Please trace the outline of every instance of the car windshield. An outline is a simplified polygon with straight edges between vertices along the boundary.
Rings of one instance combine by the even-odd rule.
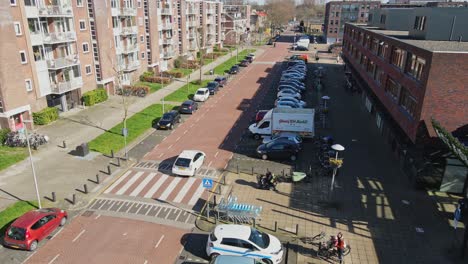
[[[260,247],[264,249],[268,247],[270,242],[270,239],[268,235],[253,228],[251,228],[251,233],[249,237],[249,241],[253,242],[255,244]]]
[[[191,160],[186,158],[178,158],[175,163],[176,166],[183,167],[189,167],[190,165]]]
[[[199,90],[199,92],[198,90],[196,94],[200,95],[204,95],[205,93],[205,91],[201,90]]]
[[[215,88],[218,84],[215,82],[209,82],[207,86],[209,88]]]
[[[17,240],[24,240],[25,238],[26,230],[23,228],[22,228],[11,226],[8,231],[7,236],[10,238]]]
[[[172,114],[168,113],[166,113],[162,116],[161,120],[164,121],[168,121],[172,120]]]

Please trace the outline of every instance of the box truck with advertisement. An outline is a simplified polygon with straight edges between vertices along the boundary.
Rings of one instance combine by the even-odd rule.
[[[264,136],[270,136],[280,132],[295,132],[305,138],[311,138],[315,136],[314,127],[314,120],[315,110],[308,108],[273,108],[266,114],[262,120],[249,126],[249,130],[253,135],[255,139],[259,139]]]

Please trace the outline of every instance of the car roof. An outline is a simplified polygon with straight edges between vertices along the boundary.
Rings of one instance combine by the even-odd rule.
[[[183,104],[194,104],[194,101],[192,100],[187,100],[182,103]]]
[[[203,153],[202,151],[196,150],[184,150],[179,154],[178,158],[182,158],[193,159],[196,154],[200,152]]]
[[[174,110],[170,110],[172,111],[169,111],[163,114],[166,115],[164,114],[173,115],[177,115],[178,113],[178,111]]]
[[[200,88],[196,91],[206,91],[209,89],[205,87],[202,88]]]
[[[240,256],[224,255],[220,255],[218,256],[217,256],[214,262],[214,264],[256,264],[255,259],[248,257]]]
[[[33,224],[46,215],[55,212],[60,209],[54,208],[41,208],[43,209],[32,210],[24,214],[15,220],[12,225],[16,227],[21,227],[25,228],[28,227]]]
[[[225,79],[227,78],[223,76],[219,76],[215,78],[215,80],[220,79]]]
[[[229,224],[222,224],[215,227],[214,232],[215,236],[219,238],[227,237],[232,238],[239,238],[244,240],[248,240],[249,236],[250,236],[251,232],[250,226],[241,225]]]

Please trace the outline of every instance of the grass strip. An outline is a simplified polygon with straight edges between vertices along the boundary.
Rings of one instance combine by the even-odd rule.
[[[27,201],[18,201],[0,212],[0,230],[1,234],[4,234],[8,226],[17,218],[27,212],[34,209],[37,209],[37,202]]]
[[[28,153],[27,148],[23,148],[17,147],[17,148],[5,146],[0,146],[0,171],[7,168],[12,165],[23,160],[28,157]]]
[[[202,84],[198,84],[197,85],[198,81],[193,81],[181,87],[164,98],[165,101],[174,102],[182,102],[188,99],[192,99],[194,94],[196,90],[202,87],[206,87],[207,83],[211,81],[209,80],[202,80]]]
[[[245,56],[251,53],[255,52],[255,49],[247,49],[240,52],[239,53],[237,57],[235,53],[234,53],[232,57],[223,63],[214,68],[214,73],[217,75],[222,75],[226,73],[233,65],[237,64],[245,58]],[[205,74],[209,74],[209,72],[205,73]]]

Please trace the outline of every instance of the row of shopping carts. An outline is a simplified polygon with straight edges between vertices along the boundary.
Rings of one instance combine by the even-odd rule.
[[[260,215],[262,211],[262,207],[248,204],[240,203],[237,202],[237,197],[231,195],[226,199],[222,198],[220,202],[215,208],[217,215],[218,219],[230,221],[236,223],[247,223],[249,224],[259,219]]]

